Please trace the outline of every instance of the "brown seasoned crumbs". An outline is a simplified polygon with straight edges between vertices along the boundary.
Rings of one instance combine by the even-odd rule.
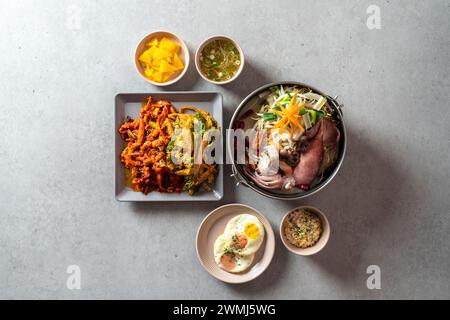
[[[299,248],[305,248],[312,247],[320,238],[322,234],[323,230],[322,222],[319,216],[311,210],[305,209],[297,209],[289,214],[285,223],[284,229],[284,233],[287,240],[293,245]]]

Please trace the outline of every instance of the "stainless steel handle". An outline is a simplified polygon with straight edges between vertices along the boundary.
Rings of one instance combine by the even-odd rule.
[[[248,183],[245,181],[240,179],[239,174],[236,169],[235,165],[233,163],[232,166],[232,174],[230,176],[234,178],[236,182],[236,186],[238,186],[242,184],[245,187],[249,187]]]
[[[331,101],[335,107],[339,110],[343,117],[343,110],[344,104],[339,103],[337,100],[338,99],[338,95],[336,95],[333,97],[326,95],[327,100]]]

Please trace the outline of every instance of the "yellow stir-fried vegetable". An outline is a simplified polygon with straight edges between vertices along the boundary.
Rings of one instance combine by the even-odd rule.
[[[173,135],[166,149],[168,156],[168,168],[177,175],[184,176],[184,190],[191,194],[202,188],[207,191],[211,191],[218,168],[217,164],[209,164],[205,163],[201,153],[199,159],[194,159],[195,151],[191,143],[195,143],[195,135],[200,133],[201,150],[211,143],[205,132],[211,129],[219,129],[216,120],[207,112],[201,109],[191,106],[184,106],[175,114],[169,116],[174,119],[174,129],[180,130],[179,134]],[[175,154],[177,161],[174,162],[172,158],[172,151],[176,146],[181,147]],[[195,123],[201,125],[201,132],[196,132]],[[187,153],[183,153],[184,150],[191,150]],[[195,113],[187,113],[191,111]]]

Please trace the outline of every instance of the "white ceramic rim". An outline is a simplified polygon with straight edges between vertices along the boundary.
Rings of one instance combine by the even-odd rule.
[[[197,71],[202,78],[207,81],[214,84],[219,85],[223,85],[231,82],[235,80],[241,73],[244,67],[245,62],[245,58],[243,50],[235,40],[227,36],[223,35],[214,35],[203,40],[197,49],[195,55],[195,64]],[[199,55],[202,49],[210,42],[218,39],[223,39],[231,41],[238,50],[240,55],[241,61],[240,67],[231,79],[224,81],[220,81],[222,82],[212,80],[207,78],[201,71],[199,64]]]
[[[185,74],[189,66],[190,60],[190,56],[188,47],[185,43],[180,37],[173,33],[165,30],[160,30],[149,33],[140,40],[135,49],[135,66],[137,71],[143,79],[144,79],[148,82],[156,86],[167,86],[175,83],[181,79]],[[174,38],[179,42],[181,46],[181,50],[183,51],[185,59],[185,66],[181,73],[175,78],[166,82],[161,83],[153,81],[149,79],[143,74],[141,70],[142,68],[138,60],[138,58],[141,52],[138,53],[138,49],[142,43],[147,41],[148,38],[154,37],[157,33],[164,33],[169,35]]]
[[[290,210],[285,214],[281,220],[279,230],[281,240],[286,249],[293,253],[297,255],[304,256],[310,256],[318,253],[325,247],[329,240],[331,232],[331,229],[329,221],[324,213],[319,209],[315,207],[306,205],[294,208]],[[315,212],[320,217],[323,224],[323,230],[327,229],[326,234],[322,233],[321,237],[319,238],[318,242],[311,247],[304,249],[295,247],[286,240],[284,234],[283,229],[284,223],[288,215],[292,212],[296,210],[300,210],[303,209],[309,209]]]
[[[273,229],[269,220],[258,210],[250,206],[239,203],[230,203],[218,207],[211,211],[202,221],[199,226],[197,230],[195,242],[197,258],[204,269],[208,273],[215,278],[223,282],[231,284],[235,284],[246,283],[254,280],[266,271],[273,259],[275,252],[276,243],[274,234]],[[198,249],[198,245],[200,233],[202,227],[208,219],[222,209],[226,207],[230,207],[233,206],[238,206],[252,210],[258,213],[266,221],[262,222],[266,230],[266,236],[269,234],[273,243],[269,245],[271,247],[271,251],[267,253],[270,257],[266,265],[262,268],[260,272],[253,277],[245,280],[235,281],[225,278],[220,277],[216,274],[211,273],[209,269],[205,265],[201,257]],[[266,223],[268,226],[267,228]]]

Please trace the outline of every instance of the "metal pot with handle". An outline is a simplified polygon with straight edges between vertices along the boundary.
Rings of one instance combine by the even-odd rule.
[[[236,181],[236,185],[247,187],[258,193],[270,198],[282,200],[292,200],[301,199],[311,195],[319,191],[329,184],[337,174],[342,164],[346,150],[346,131],[344,122],[342,108],[344,106],[337,101],[337,97],[332,97],[319,91],[313,87],[303,83],[291,81],[284,81],[267,84],[257,89],[248,95],[240,104],[234,113],[230,123],[229,129],[227,132],[227,150],[232,166],[232,175]],[[266,189],[256,184],[243,173],[242,164],[235,163],[234,154],[234,136],[231,131],[236,128],[236,123],[247,113],[259,106],[264,100],[264,94],[269,88],[280,85],[287,86],[295,86],[309,89],[313,92],[321,95],[327,99],[327,103],[335,112],[335,116],[338,121],[337,127],[340,133],[338,157],[331,169],[326,171],[320,182],[313,186],[308,190],[302,190],[295,188],[292,190],[272,190]]]

